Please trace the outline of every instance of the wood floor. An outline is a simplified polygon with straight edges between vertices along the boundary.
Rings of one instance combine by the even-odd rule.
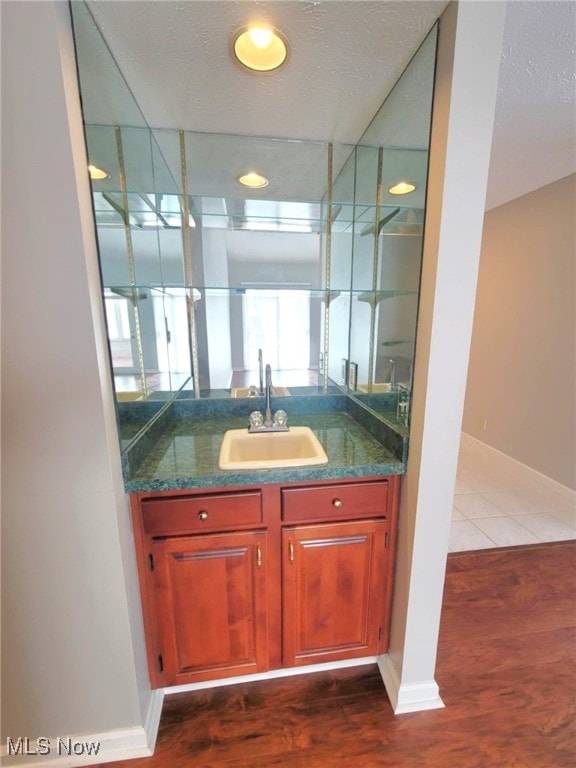
[[[335,768],[571,768],[576,767],[576,543],[568,542],[453,554],[449,556],[436,678],[446,708],[394,717],[377,669],[371,666],[166,696],[155,756],[106,765],[121,768]]]

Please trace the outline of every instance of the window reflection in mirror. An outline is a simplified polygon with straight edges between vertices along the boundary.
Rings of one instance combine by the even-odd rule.
[[[84,4],[77,2],[73,10],[89,161],[107,170],[108,178],[91,182],[115,389],[119,401],[164,399],[176,394],[194,397],[227,396],[258,382],[258,350],[272,367],[274,384],[290,388],[290,394],[336,391],[350,392],[405,425],[408,409],[398,405],[411,390],[425,204],[436,29],[427,38],[356,146],[149,129]],[[270,183],[260,190],[243,190],[236,179],[251,167],[262,168]],[[412,181],[416,189],[405,196],[387,191],[401,181]],[[97,93],[113,82],[103,107]]]

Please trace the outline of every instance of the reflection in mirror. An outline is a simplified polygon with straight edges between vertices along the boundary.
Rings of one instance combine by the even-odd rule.
[[[354,239],[352,294],[350,322],[350,366],[357,367],[357,377],[351,390],[360,398],[398,423],[408,427],[415,345],[419,287],[422,256],[429,144],[437,32],[436,26],[429,34],[362,137],[356,151],[358,165],[366,169],[359,173],[362,191],[355,199],[368,203],[372,195],[374,161],[365,147],[372,145],[379,148],[377,179],[378,198],[373,223],[362,226],[363,211],[356,219],[357,229]],[[396,194],[403,187],[412,190],[405,194]],[[369,328],[370,344],[366,346],[366,335]],[[374,254],[370,271],[370,250]]]
[[[185,292],[183,288],[159,288],[124,286],[111,286],[104,289],[104,298],[111,356],[117,399],[122,402],[149,399],[167,399],[171,393],[189,385],[190,373],[190,355],[189,351]],[[139,309],[138,318],[141,335],[137,335],[135,311],[137,301]]]
[[[184,280],[181,227],[181,203],[170,180],[170,172],[164,171],[165,192],[158,193],[156,180],[164,169],[156,146],[149,130],[106,126],[86,126],[86,136],[90,157],[102,167],[112,169],[108,178],[93,182],[94,208],[115,389],[118,401],[167,398],[184,386],[191,375],[187,301],[190,291]],[[125,350],[119,357],[116,350],[121,344]]]
[[[260,359],[272,365],[274,386],[291,395],[349,391],[405,425],[410,407],[399,407],[399,394],[409,403],[412,373],[423,229],[436,29],[425,41],[356,147],[323,143],[149,129],[83,2],[72,3],[89,161],[107,170],[107,177],[92,184],[104,296],[115,387],[118,401],[166,399],[177,393],[179,397],[241,397],[260,390]],[[267,186],[252,190],[240,185],[238,178],[255,167],[268,178]],[[414,183],[414,191],[397,196],[388,191],[402,181]],[[109,80],[112,86],[104,107],[96,98]]]
[[[187,315],[191,288],[185,286],[181,256],[178,265],[163,263],[162,250],[174,251],[174,241],[180,240],[181,214],[177,187],[150,130],[86,4],[76,2],[71,4],[86,141],[89,163],[105,171],[104,178],[91,180],[106,318],[115,391],[118,402],[169,398],[180,389],[190,386],[191,372]]]

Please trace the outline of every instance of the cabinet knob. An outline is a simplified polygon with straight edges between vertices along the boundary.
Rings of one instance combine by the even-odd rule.
[[[208,512],[204,510],[201,510],[198,514],[198,519],[202,521],[207,520],[208,518]]]
[[[339,508],[342,507],[343,502],[340,499],[336,498],[332,500],[332,504],[335,508]]]

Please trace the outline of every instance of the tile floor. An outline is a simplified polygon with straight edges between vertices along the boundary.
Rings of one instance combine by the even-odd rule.
[[[576,539],[576,492],[566,488],[469,436],[462,433],[449,546],[451,552]]]

